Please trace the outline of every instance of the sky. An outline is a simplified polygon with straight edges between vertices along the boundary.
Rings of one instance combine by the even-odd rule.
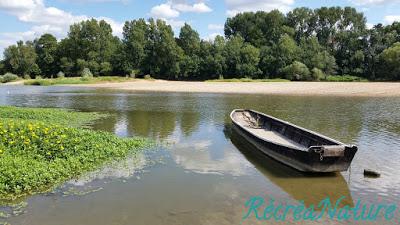
[[[124,21],[140,18],[147,18],[151,17],[163,19],[174,28],[175,36],[179,34],[180,27],[186,22],[198,31],[202,39],[211,39],[219,34],[223,34],[223,26],[227,17],[231,17],[240,12],[262,10],[267,11],[278,9],[285,13],[296,7],[302,7],[317,8],[323,6],[351,6],[364,13],[367,19],[368,26],[378,23],[388,24],[394,21],[400,21],[400,0],[326,0],[322,1],[312,0],[148,0],[144,1],[134,0],[0,0],[0,58],[5,47],[15,43],[19,40],[31,40],[45,33],[51,33],[59,39],[66,37],[70,24],[92,18],[103,19],[112,25],[114,35],[121,37]]]

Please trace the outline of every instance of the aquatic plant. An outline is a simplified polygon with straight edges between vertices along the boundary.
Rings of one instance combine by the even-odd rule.
[[[45,191],[67,180],[78,176],[87,171],[94,170],[105,163],[131,155],[135,156],[148,142],[144,139],[128,138],[119,138],[110,133],[90,130],[76,127],[66,126],[66,119],[61,117],[57,122],[55,116],[66,115],[72,125],[84,124],[82,118],[74,119],[66,114],[79,115],[86,119],[92,120],[82,113],[56,109],[47,117],[44,112],[53,111],[49,109],[27,109],[11,107],[0,107],[0,199],[12,199],[29,194]],[[13,115],[8,114],[11,108],[15,108],[17,113]]]

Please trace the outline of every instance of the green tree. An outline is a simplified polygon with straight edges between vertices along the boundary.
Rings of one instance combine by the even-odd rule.
[[[296,61],[282,69],[281,72],[285,77],[286,79],[293,80],[311,80],[310,72],[306,65],[300,62]]]
[[[255,78],[262,73],[258,68],[258,66],[260,59],[260,55],[259,50],[250,44],[244,42],[244,39],[240,36],[234,36],[227,41],[225,48],[225,53],[224,58],[225,56],[227,68],[226,75],[231,78],[251,77]]]
[[[384,64],[382,68],[382,73],[385,74],[385,75],[387,79],[396,80],[400,79],[400,42],[396,42],[390,47],[382,52],[379,57],[380,59]]]
[[[16,45],[12,45],[5,49],[4,53],[5,63],[8,64],[12,71],[12,72],[21,76],[26,75],[39,75],[40,71],[38,65],[36,64],[36,60],[37,56],[32,42],[28,42],[24,43],[20,40]]]
[[[148,28],[146,33],[145,56],[144,61],[142,64],[142,71],[147,74],[149,74],[156,78],[169,79],[177,79],[180,72],[179,63],[183,57],[183,51],[177,44],[174,37],[174,34],[170,25],[167,25],[164,20],[159,19],[155,21],[154,19],[149,19],[148,24]]]
[[[37,54],[37,63],[41,71],[43,76],[50,77],[51,75],[55,75],[58,71],[57,70],[57,47],[58,45],[57,40],[53,35],[49,34],[44,34],[38,39],[34,42],[36,54]]]
[[[310,9],[305,7],[300,7],[302,8],[297,8],[291,11],[287,14],[287,22],[290,27],[294,28],[295,32],[295,40],[299,43],[302,39],[312,37],[316,27],[316,23],[317,19],[315,14],[313,10]]]
[[[285,21],[285,17],[279,10],[274,10],[270,12],[264,12],[260,11],[255,13],[251,12],[247,12],[238,14],[234,17],[228,18],[225,24],[225,34],[227,38],[239,35],[244,38],[245,42],[249,42],[251,44],[256,47],[260,47],[264,45],[270,45],[277,42],[282,35],[286,33],[291,33],[294,31],[290,27],[286,26]]]
[[[145,19],[139,19],[137,20],[129,21],[125,22],[123,30],[123,41],[122,39],[123,44],[122,48],[118,48],[118,53],[119,61],[117,66],[122,67],[124,72],[127,73],[134,69],[139,69],[145,56],[146,33],[148,28]]]
[[[181,29],[179,37],[177,41],[178,44],[182,49],[185,55],[179,64],[180,68],[180,74],[185,78],[199,79],[200,65],[201,61],[198,56],[200,48],[200,39],[199,35],[196,31],[191,28],[191,26],[185,23],[185,24]]]

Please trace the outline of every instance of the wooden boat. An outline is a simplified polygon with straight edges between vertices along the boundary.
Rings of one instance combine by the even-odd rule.
[[[357,147],[352,145],[347,145],[340,142],[317,133],[262,113],[253,110],[235,109],[230,115],[232,121],[236,130],[248,141],[260,151],[278,161],[301,171],[308,172],[329,172],[346,171],[349,167],[357,151]]]

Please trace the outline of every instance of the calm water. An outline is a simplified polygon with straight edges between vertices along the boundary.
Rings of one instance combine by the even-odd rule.
[[[249,197],[255,195],[270,196],[283,201],[295,203],[303,199],[306,205],[316,204],[327,195],[334,199],[344,195],[346,203],[352,205],[359,199],[367,203],[387,202],[400,203],[400,98],[312,97],[219,94],[179,94],[123,92],[59,87],[22,87],[0,86],[0,105],[68,108],[84,111],[98,111],[112,113],[111,117],[97,122],[92,128],[112,132],[120,136],[143,136],[158,140],[164,145],[146,153],[137,161],[129,159],[111,165],[67,183],[51,193],[33,196],[26,199],[28,205],[20,210],[20,215],[1,220],[12,224],[47,225],[82,224],[87,225],[110,224],[240,224],[245,202]],[[292,122],[347,143],[359,145],[359,149],[350,171],[326,176],[306,176],[256,153],[231,130],[229,114],[234,108],[252,108]],[[363,168],[377,169],[383,176],[378,179],[363,178]],[[246,221],[242,224],[253,224],[254,221]],[[340,223],[334,220],[325,223]],[[265,221],[259,224],[269,224]]]

